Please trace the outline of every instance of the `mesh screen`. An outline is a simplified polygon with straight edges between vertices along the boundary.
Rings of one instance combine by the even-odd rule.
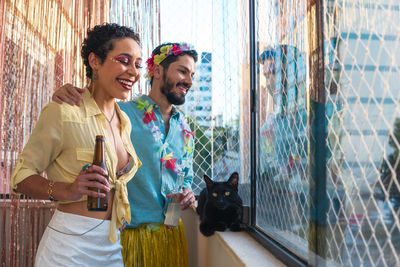
[[[175,0],[161,3],[161,42],[168,42],[178,41],[191,43],[196,49],[199,55],[192,87],[186,97],[186,102],[181,108],[185,114],[195,135],[194,170],[194,180],[192,188],[197,195],[204,186],[203,177],[205,173],[216,181],[226,181],[234,171],[240,172],[240,182],[248,184],[249,146],[249,132],[250,127],[249,114],[249,90],[248,30],[247,1],[230,1],[226,0],[210,1],[183,1]],[[249,199],[248,190],[246,190],[242,198]],[[186,23],[180,23],[183,17]]]
[[[399,96],[399,31],[400,7],[398,1],[326,0],[321,2],[323,6],[322,13],[324,61],[324,101],[325,141],[326,155],[324,168],[325,172],[321,177],[311,177],[310,164],[318,161],[310,148],[311,128],[313,121],[314,102],[310,101],[310,72],[314,71],[310,66],[310,52],[317,43],[317,32],[313,25],[315,2],[283,0],[279,1],[258,1],[257,27],[259,50],[258,138],[257,225],[267,233],[313,265],[318,262],[311,256],[313,251],[329,265],[360,266],[396,266],[400,264],[400,227],[399,218],[400,212],[399,159],[398,155],[400,123]],[[324,182],[323,195],[327,198],[316,202],[316,207],[310,206],[310,188],[315,186],[315,181]],[[309,212],[324,210],[322,224],[318,225],[317,232],[310,228],[313,219]],[[314,251],[314,241],[319,245],[318,251]]]

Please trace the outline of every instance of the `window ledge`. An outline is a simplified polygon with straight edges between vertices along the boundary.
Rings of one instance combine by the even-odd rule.
[[[229,250],[242,264],[242,266],[285,266],[285,265],[256,241],[246,232],[232,232],[229,231],[225,232],[216,232],[215,235],[219,242],[221,242],[225,248]]]
[[[285,266],[284,264],[246,232],[233,232],[229,231],[223,232],[216,232],[210,237],[204,237],[199,230],[199,218],[195,211],[196,210],[188,209],[182,212],[182,219],[185,226],[186,236],[188,241],[189,255],[189,266],[194,267],[201,267],[205,266],[212,267],[228,266],[233,267],[241,267],[246,266],[250,267],[267,266]]]

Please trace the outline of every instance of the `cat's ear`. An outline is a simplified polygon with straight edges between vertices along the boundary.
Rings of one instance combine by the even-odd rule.
[[[208,187],[213,185],[213,181],[210,179],[212,178],[210,178],[206,175],[204,175],[204,180],[207,186]]]
[[[238,189],[238,187],[239,177],[237,172],[233,172],[235,173],[232,173],[228,181],[228,184],[231,184],[237,191]]]

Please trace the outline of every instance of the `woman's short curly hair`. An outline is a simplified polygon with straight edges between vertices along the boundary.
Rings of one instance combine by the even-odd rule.
[[[92,69],[89,64],[89,54],[93,52],[100,59],[102,64],[104,62],[109,52],[114,49],[113,40],[127,38],[131,38],[137,42],[140,46],[140,39],[138,34],[134,32],[131,28],[113,23],[106,23],[104,24],[95,26],[95,27],[87,30],[87,36],[84,40],[82,44],[81,50],[81,54],[86,70],[86,77],[91,78],[93,73]]]

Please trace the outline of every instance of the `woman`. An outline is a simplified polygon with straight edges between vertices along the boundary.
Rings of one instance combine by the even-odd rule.
[[[83,103],[80,107],[52,102],[44,107],[34,130],[20,157],[11,177],[11,185],[14,192],[28,195],[33,198],[57,200],[57,208],[40,242],[36,257],[35,266],[123,266],[118,229],[123,226],[125,220],[130,222],[130,211],[127,196],[126,185],[141,164],[130,141],[131,126],[127,117],[115,102],[115,98],[126,99],[133,86],[140,78],[142,61],[138,35],[129,28],[113,24],[104,24],[87,31],[87,37],[83,43],[81,53],[90,83],[83,94]],[[95,137],[102,134],[105,138],[105,152],[108,180],[105,178],[106,172],[99,167],[89,165],[93,160]],[[108,191],[108,210],[103,212],[87,211],[86,196],[103,197],[106,195],[89,190],[90,186]],[[40,175],[43,171],[47,172],[48,179]],[[82,171],[82,166],[90,166]]]

